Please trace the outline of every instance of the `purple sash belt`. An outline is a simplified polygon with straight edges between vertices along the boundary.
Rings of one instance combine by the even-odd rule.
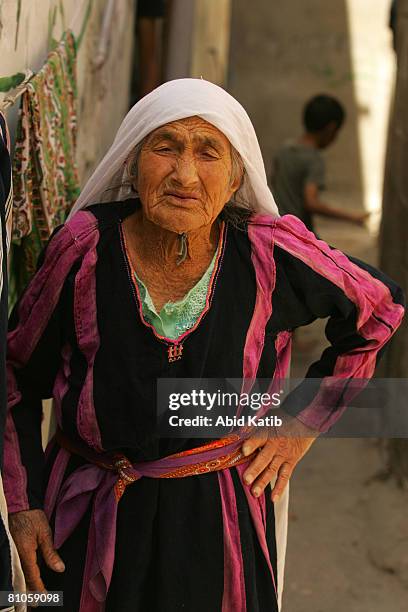
[[[85,444],[73,442],[58,429],[55,439],[61,448],[54,463],[46,492],[45,511],[49,519],[55,509],[55,523],[54,544],[58,550],[73,532],[85,514],[90,504],[92,504],[89,532],[79,612],[103,612],[105,601],[111,580],[114,562],[117,510],[118,503],[126,487],[142,477],[157,478],[177,478],[217,471],[221,497],[224,540],[224,588],[222,612],[246,612],[246,602],[242,555],[235,492],[229,468],[236,466],[241,479],[247,463],[253,456],[244,457],[241,450],[243,440],[236,434],[197,448],[156,460],[131,464],[125,456],[117,454],[97,453]],[[248,487],[243,483],[248,503],[260,545],[266,560],[276,592],[276,585],[266,540],[265,497],[253,498]],[[62,483],[63,477],[71,454],[81,455],[89,462],[77,469]]]

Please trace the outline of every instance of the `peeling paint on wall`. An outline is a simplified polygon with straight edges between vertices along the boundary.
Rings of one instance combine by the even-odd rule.
[[[3,28],[2,15],[2,4],[1,0],[0,1],[0,40],[1,38]]]
[[[79,44],[77,72],[79,96],[78,103],[78,122],[79,126],[77,154],[81,180],[85,180],[110,145],[121,120],[128,110],[128,93],[134,38],[133,22],[136,0],[115,0],[116,17],[109,55],[106,62],[98,73],[92,70],[94,56],[101,33],[106,0],[21,0],[17,50],[14,49],[16,38],[17,0],[0,0],[3,29],[0,44],[0,89],[8,89],[24,77],[24,70],[28,68],[35,72],[42,68],[48,52],[48,34],[50,29],[53,39],[59,40],[65,28],[72,28]],[[18,114],[18,103],[7,109],[7,117],[12,137],[14,132]],[[5,91],[0,91],[0,105],[3,99]],[[56,20],[53,26],[55,6],[57,10]],[[104,124],[103,131],[97,128]]]
[[[83,20],[83,21],[79,35],[77,38],[77,47],[80,48],[82,40],[84,36],[86,29],[91,13],[93,5],[93,0],[88,0],[88,2]]]
[[[17,6],[16,25],[15,44],[15,50],[17,50],[18,42],[19,30],[21,14],[21,10],[22,0],[18,0],[17,2]]]
[[[49,7],[48,18],[48,42],[47,44],[49,52],[57,46],[58,42],[57,40],[53,38],[53,32],[56,24],[57,14],[58,9],[56,5],[53,8]]]
[[[64,9],[63,0],[59,0],[59,9],[62,25],[63,30],[65,31],[67,28],[66,24],[65,15]]]

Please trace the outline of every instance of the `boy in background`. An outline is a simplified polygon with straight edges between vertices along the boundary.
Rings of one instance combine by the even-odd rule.
[[[314,232],[313,223],[313,215],[318,214],[337,219],[345,220],[360,224],[368,217],[369,213],[353,212],[331,207],[320,200],[320,191],[325,188],[325,164],[321,151],[330,146],[335,140],[345,120],[345,111],[339,101],[329,95],[316,95],[305,105],[303,113],[303,122],[305,131],[299,140],[289,142],[280,149],[275,157],[272,178],[272,191],[281,214],[291,214],[300,218],[310,230]]]

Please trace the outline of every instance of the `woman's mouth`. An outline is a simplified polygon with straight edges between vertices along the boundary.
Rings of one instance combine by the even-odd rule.
[[[166,198],[170,197],[178,200],[179,201],[199,200],[199,194],[195,193],[190,193],[174,191],[169,191],[164,194]]]

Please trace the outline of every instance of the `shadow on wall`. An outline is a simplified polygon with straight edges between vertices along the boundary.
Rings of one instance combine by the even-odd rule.
[[[284,141],[298,136],[302,132],[301,117],[303,105],[309,98],[318,93],[328,93],[339,98],[347,110],[347,121],[338,139],[328,153],[328,172],[327,180],[330,190],[334,192],[337,200],[359,207],[363,204],[363,187],[358,128],[359,113],[366,112],[357,106],[354,93],[353,72],[350,49],[350,36],[346,0],[332,0],[328,3],[323,0],[288,0],[279,3],[268,0],[259,0],[255,3],[250,3],[245,0],[232,0],[232,22],[228,90],[244,105],[254,124],[261,145],[269,180],[273,156]]]

